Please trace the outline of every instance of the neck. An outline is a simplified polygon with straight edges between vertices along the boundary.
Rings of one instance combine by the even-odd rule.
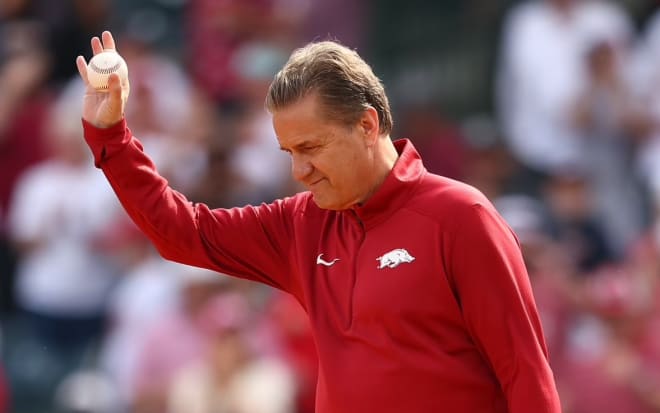
[[[389,136],[385,136],[380,138],[378,143],[380,146],[378,153],[380,154],[381,162],[383,166],[384,173],[383,180],[393,168],[399,156],[394,145],[394,144]]]
[[[375,171],[373,183],[369,191],[359,204],[362,205],[379,189],[393,168],[399,156],[393,143],[389,136],[385,135],[378,138],[376,145],[374,159],[374,171]]]

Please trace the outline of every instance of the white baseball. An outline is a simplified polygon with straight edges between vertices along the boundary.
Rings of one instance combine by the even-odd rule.
[[[128,76],[128,69],[125,61],[118,53],[112,50],[107,50],[93,56],[90,60],[87,66],[87,78],[92,87],[94,87],[97,91],[106,92],[108,91],[108,81],[110,74],[114,73],[118,74],[122,83],[124,83]]]

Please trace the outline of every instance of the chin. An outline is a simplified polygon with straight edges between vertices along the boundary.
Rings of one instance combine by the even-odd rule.
[[[313,193],[313,200],[318,207],[322,209],[331,210],[341,210],[348,209],[351,205],[346,205],[335,202],[333,200],[322,197],[320,197]]]

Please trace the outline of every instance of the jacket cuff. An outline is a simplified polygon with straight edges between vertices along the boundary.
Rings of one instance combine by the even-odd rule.
[[[97,168],[101,168],[101,163],[107,160],[126,146],[131,138],[131,133],[127,126],[125,118],[111,127],[105,128],[99,128],[83,119],[82,120],[84,138],[91,150],[94,158],[94,164]]]

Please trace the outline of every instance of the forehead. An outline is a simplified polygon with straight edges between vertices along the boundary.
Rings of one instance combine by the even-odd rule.
[[[319,100],[314,93],[304,97],[296,102],[279,109],[273,111],[272,116],[273,126],[278,139],[282,146],[297,144],[299,141],[317,138],[325,136],[333,129],[337,127],[336,123],[324,116]]]
[[[300,121],[310,120],[319,121],[321,120],[321,109],[319,99],[315,93],[311,93],[283,107],[273,110],[273,122],[287,127],[291,123],[296,123]]]

